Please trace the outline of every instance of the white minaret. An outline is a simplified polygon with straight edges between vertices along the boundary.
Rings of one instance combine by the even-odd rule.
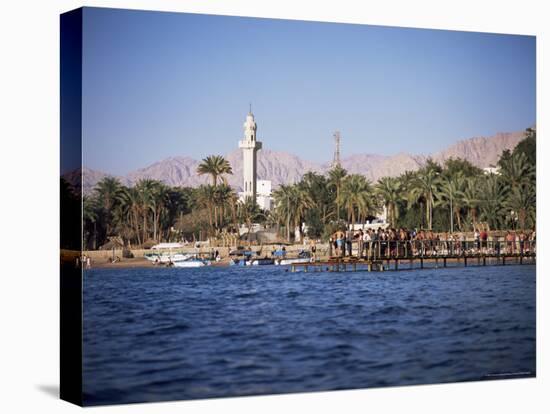
[[[243,193],[244,197],[251,197],[256,201],[256,192],[257,170],[256,161],[257,163],[257,151],[262,148],[262,143],[256,140],[256,136],[257,126],[250,108],[250,110],[243,126],[244,130],[244,139],[239,142],[239,148],[241,148],[243,152]]]

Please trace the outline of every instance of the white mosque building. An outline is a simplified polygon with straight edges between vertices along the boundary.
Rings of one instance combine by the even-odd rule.
[[[244,138],[239,141],[239,148],[241,148],[243,153],[243,191],[239,193],[239,199],[243,201],[248,197],[252,197],[262,209],[267,210],[271,209],[271,181],[267,180],[257,180],[257,151],[261,150],[262,146],[261,142],[257,141],[257,125],[250,109],[243,126],[244,130]]]

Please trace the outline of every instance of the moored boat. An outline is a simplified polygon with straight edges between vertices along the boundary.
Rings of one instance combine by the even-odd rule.
[[[283,257],[276,260],[275,263],[277,265],[289,265],[301,263],[308,263],[312,261],[312,258],[310,253],[304,250],[300,251],[297,257],[291,258]]]
[[[311,262],[311,258],[290,258],[286,259],[282,259],[278,260],[275,264],[278,265],[288,265],[300,263],[309,263]]]
[[[192,268],[197,267],[210,266],[211,264],[212,263],[208,260],[204,260],[196,257],[190,257],[189,259],[172,262],[173,267],[184,268]]]
[[[154,253],[150,254],[143,255],[146,259],[156,264],[166,264],[172,261],[172,263],[186,260],[191,257],[191,255],[182,253],[178,253],[172,254],[168,253],[156,254],[158,253]]]
[[[264,257],[264,258],[253,259],[249,262],[252,266],[267,265],[273,265],[275,261],[271,258]]]
[[[156,245],[151,248],[152,253],[147,253],[144,255],[145,259],[146,259],[154,264],[167,264],[182,261],[189,259],[193,255],[180,252],[174,252],[174,249],[179,249],[183,248],[183,245],[179,243],[161,243]]]

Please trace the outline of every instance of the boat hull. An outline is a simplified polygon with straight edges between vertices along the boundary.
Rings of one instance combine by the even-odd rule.
[[[273,265],[274,263],[274,259],[264,258],[266,259],[256,259],[252,260],[251,265],[254,266],[269,265]]]
[[[289,265],[301,263],[310,263],[312,259],[308,258],[296,258],[294,259],[282,259],[276,262],[275,264],[278,265]]]
[[[192,268],[208,266],[211,264],[209,261],[195,260],[184,260],[186,261],[181,261],[173,262],[173,266],[175,267],[182,268]]]

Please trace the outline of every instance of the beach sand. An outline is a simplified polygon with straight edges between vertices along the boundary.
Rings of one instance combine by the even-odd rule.
[[[107,268],[111,269],[138,268],[164,268],[164,265],[156,265],[151,262],[143,257],[138,257],[134,258],[128,258],[112,263],[107,259],[97,259],[93,260],[91,264],[92,268]],[[212,266],[229,266],[229,258],[225,258],[218,262],[212,261]]]
[[[112,263],[107,259],[94,259],[91,264],[92,268],[152,268],[156,267],[152,263],[143,257],[137,257],[135,258],[128,258]]]

